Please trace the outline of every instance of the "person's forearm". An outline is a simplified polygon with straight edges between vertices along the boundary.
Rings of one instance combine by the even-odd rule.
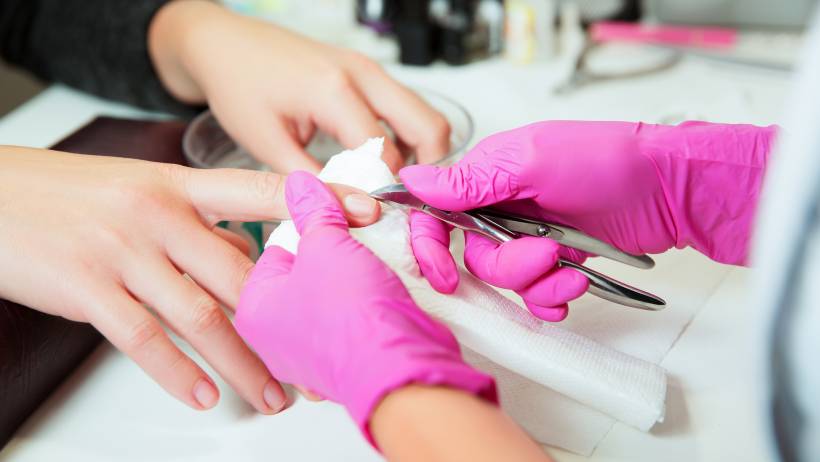
[[[205,94],[186,67],[186,48],[199,45],[190,42],[196,28],[208,29],[209,22],[228,17],[231,13],[210,0],[176,0],[170,2],[160,9],[152,20],[148,33],[148,46],[152,62],[161,81],[168,92],[181,101],[191,104],[201,104],[205,102]]]
[[[497,407],[471,394],[449,388],[409,385],[391,393],[381,402],[374,412],[370,424],[372,435],[388,460],[395,462],[424,460],[432,462],[457,461],[479,462],[484,461],[514,460],[518,462],[551,460],[534,441]]]

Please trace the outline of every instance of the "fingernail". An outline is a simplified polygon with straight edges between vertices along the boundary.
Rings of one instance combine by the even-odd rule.
[[[372,215],[376,205],[375,200],[363,194],[354,193],[346,196],[344,200],[344,207],[351,215],[365,217]]]
[[[275,380],[268,381],[263,390],[263,398],[267,406],[274,412],[279,412],[284,408],[286,400],[281,387]]]
[[[218,391],[214,385],[205,379],[200,379],[195,385],[193,389],[193,393],[196,400],[203,409],[209,409],[216,405],[219,397]]]

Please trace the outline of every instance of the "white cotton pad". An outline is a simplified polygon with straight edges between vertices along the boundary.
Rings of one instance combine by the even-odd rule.
[[[587,338],[535,318],[525,309],[476,278],[462,268],[459,287],[453,295],[444,295],[435,291],[421,275],[410,247],[407,213],[397,208],[384,207],[381,220],[369,227],[351,230],[352,235],[370,249],[397,273],[418,305],[431,315],[447,324],[462,345],[506,369],[641,430],[646,431],[663,418],[666,392],[666,374],[659,366],[612,349]],[[324,181],[344,184],[371,191],[395,182],[393,175],[381,159],[382,139],[370,139],[358,149],[345,151],[331,158],[319,176]],[[295,253],[299,237],[292,222],[283,222],[272,234],[266,245],[279,245]],[[526,393],[500,393],[505,397],[504,408],[524,409],[538,387],[529,386]],[[543,425],[550,425],[550,415],[542,415]],[[527,427],[532,429],[534,416],[529,415]]]

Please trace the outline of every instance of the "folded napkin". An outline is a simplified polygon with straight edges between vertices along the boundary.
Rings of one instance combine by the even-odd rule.
[[[550,413],[533,415],[531,403],[539,403],[540,393],[553,395],[552,390],[645,432],[663,417],[666,392],[666,374],[659,366],[607,347],[585,337],[537,319],[526,310],[462,268],[460,285],[453,295],[443,295],[433,290],[420,273],[410,247],[407,214],[397,208],[385,207],[380,221],[368,227],[352,230],[352,235],[388,264],[400,277],[419,306],[431,315],[448,325],[466,351],[464,356],[478,367],[498,374],[503,407],[542,443],[562,445],[561,441],[546,441],[538,426],[551,426]],[[319,176],[323,181],[346,184],[371,191],[395,182],[393,175],[380,159],[382,139],[371,139],[358,149],[343,152],[331,158]],[[272,233],[267,245],[279,245],[295,253],[299,237],[292,222],[284,222]]]

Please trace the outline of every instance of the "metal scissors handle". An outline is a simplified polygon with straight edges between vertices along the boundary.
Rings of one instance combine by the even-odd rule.
[[[590,60],[605,44],[597,43],[587,39],[585,44],[575,59],[571,73],[568,79],[553,89],[553,93],[560,95],[567,94],[579,88],[590,84],[614,80],[635,78],[663,71],[671,68],[681,61],[684,52],[671,47],[661,47],[649,45],[644,45],[645,47],[665,51],[665,55],[660,58],[657,62],[649,64],[640,64],[630,69],[626,69],[622,71],[606,72],[595,71],[590,64]]]
[[[492,208],[481,208],[467,213],[481,218],[490,221],[514,235],[526,235],[538,237],[548,237],[565,246],[584,251],[642,269],[650,269],[654,267],[654,261],[647,255],[633,255],[622,251],[600,240],[596,239],[570,227],[549,223],[511,214]]]
[[[630,255],[573,229],[507,214],[489,209],[481,209],[465,212],[451,212],[435,208],[423,203],[409,193],[401,183],[372,192],[371,196],[381,201],[394,203],[421,211],[455,227],[468,231],[476,232],[500,243],[511,241],[523,234],[555,238],[561,244],[600,255],[641,268],[651,268],[655,264],[650,257]],[[588,293],[618,304],[640,309],[655,311],[665,308],[666,304],[664,300],[652,294],[631,286],[579,264],[563,259],[559,259],[559,266],[572,268],[582,273],[590,282]],[[558,237],[556,233],[551,236],[539,225],[563,234]]]

